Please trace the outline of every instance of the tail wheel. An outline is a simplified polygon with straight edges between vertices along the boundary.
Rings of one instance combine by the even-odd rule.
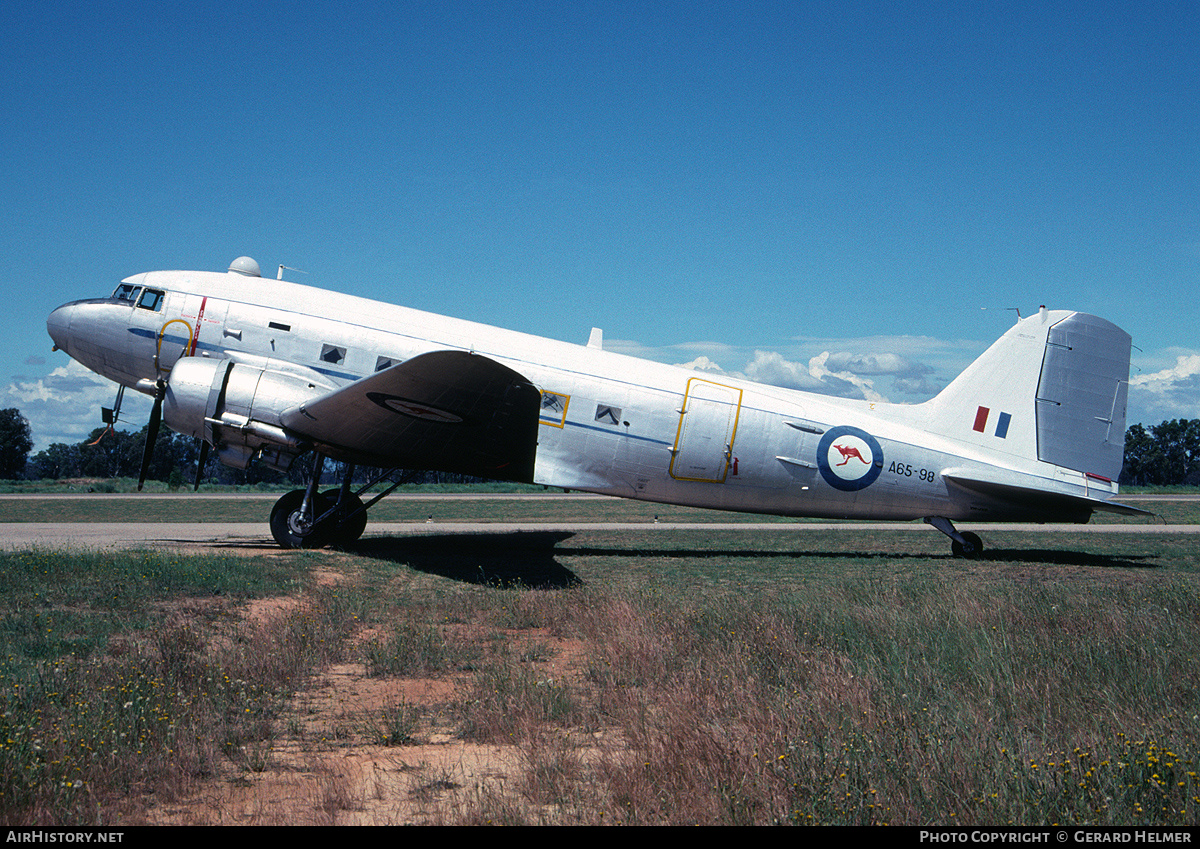
[[[312,516],[306,516],[301,510],[306,490],[298,489],[290,492],[281,497],[273,507],[270,518],[270,525],[273,536],[279,545],[284,548],[319,548],[329,543],[333,526],[329,520],[318,523],[312,520],[332,508],[333,502],[324,494],[319,494],[312,506]]]
[[[954,556],[972,559],[980,557],[983,551],[983,544],[981,538],[977,535],[971,532],[960,533],[964,542],[952,541],[952,552]]]

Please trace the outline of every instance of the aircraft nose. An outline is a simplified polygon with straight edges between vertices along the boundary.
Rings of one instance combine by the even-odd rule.
[[[70,329],[72,317],[75,311],[74,304],[66,304],[54,310],[47,319],[47,330],[57,348],[68,352],[68,343],[70,339]]]

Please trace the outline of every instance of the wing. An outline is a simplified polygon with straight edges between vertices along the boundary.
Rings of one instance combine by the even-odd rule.
[[[334,458],[371,465],[453,472],[497,479],[532,482],[541,392],[517,372],[489,358],[464,351],[437,351],[423,354],[289,409],[282,415],[282,425],[312,441],[316,447]]]

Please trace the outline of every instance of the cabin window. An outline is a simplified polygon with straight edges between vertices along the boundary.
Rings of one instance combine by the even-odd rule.
[[[165,293],[160,290],[155,290],[146,288],[137,303],[137,307],[153,311],[157,311],[161,308]]]
[[[138,294],[141,290],[140,286],[122,283],[117,288],[113,294],[114,299],[136,302]]]
[[[402,359],[384,356],[378,356],[375,371],[377,372],[391,367],[401,362]]]
[[[269,322],[269,328],[286,332],[290,332],[291,328],[290,325],[285,324],[273,321]]]
[[[343,362],[346,356],[346,348],[324,344],[321,351],[320,359],[324,362],[332,364],[339,364]]]
[[[602,423],[615,425],[621,422],[622,409],[614,407],[608,405],[598,404],[596,409],[595,420]]]

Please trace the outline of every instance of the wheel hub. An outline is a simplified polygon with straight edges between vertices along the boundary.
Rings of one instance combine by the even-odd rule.
[[[297,536],[302,537],[307,536],[310,532],[313,526],[311,516],[307,516],[302,510],[296,510],[289,514],[287,520],[287,524],[289,531]]]

